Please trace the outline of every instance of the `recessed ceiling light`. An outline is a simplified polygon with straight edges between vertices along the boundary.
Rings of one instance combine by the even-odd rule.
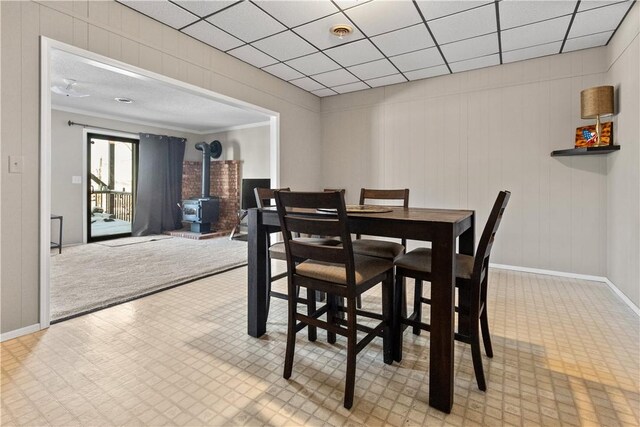
[[[116,101],[121,103],[130,104],[134,102],[132,99],[121,97],[116,97],[115,100]]]
[[[340,39],[353,33],[353,29],[351,26],[344,24],[341,24],[333,26],[330,29],[330,33],[336,36]]]

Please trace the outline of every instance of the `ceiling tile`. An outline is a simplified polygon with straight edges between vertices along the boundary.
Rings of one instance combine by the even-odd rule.
[[[437,65],[444,64],[442,57],[437,48],[434,47],[389,58],[402,72],[435,66]]]
[[[322,50],[334,46],[336,46],[364,38],[362,34],[346,16],[342,13],[338,13],[302,26],[295,28],[295,32],[304,38],[313,45]],[[352,26],[354,32],[350,35],[341,39],[335,36],[330,33],[330,28],[335,25],[344,24]]]
[[[500,13],[500,22],[501,30],[508,29],[514,27],[571,14],[573,13],[577,2],[572,0],[547,0],[543,1],[529,0],[504,0],[499,3]]]
[[[245,1],[222,11],[206,19],[211,23],[245,41],[250,42],[285,30],[286,28],[250,2]]]
[[[569,39],[616,29],[631,5],[628,1],[608,6],[577,13],[576,15],[569,34]]]
[[[500,61],[499,55],[495,54],[463,61],[458,62],[449,64],[453,72],[460,72],[475,69],[499,65]]]
[[[319,97],[323,97],[335,95],[337,94],[336,92],[330,89],[322,89],[318,90],[312,91],[313,94],[319,96]]]
[[[252,45],[264,52],[282,61],[283,61],[317,52],[317,50],[303,39],[296,34],[290,31],[286,31],[255,42]]]
[[[437,43],[442,44],[490,33],[497,31],[496,16],[495,8],[494,4],[489,4],[484,6],[434,20],[428,23]]]
[[[334,0],[334,1],[340,8],[344,10],[350,8],[366,3],[373,0],[365,0],[367,1],[361,0]]]
[[[199,17],[167,1],[153,1],[155,2],[136,0],[121,0],[119,2],[136,10],[167,25],[177,29],[181,28],[193,22],[197,21]]]
[[[374,61],[354,66],[347,69],[359,78],[363,80],[371,79],[397,73],[398,71],[393,64],[386,59],[383,59]]]
[[[353,43],[348,44],[325,50],[325,53],[344,67],[371,61],[382,58],[384,57],[369,40],[364,39]]]
[[[304,78],[292,80],[289,82],[299,87],[308,91],[314,91],[316,90],[323,89],[323,86],[317,82],[313,80],[308,77],[304,77]]]
[[[353,8],[345,12],[348,17],[369,37],[412,25],[422,22],[420,15],[412,2],[406,1],[373,1]]]
[[[340,69],[312,76],[314,79],[323,84],[330,87],[356,82],[358,79],[347,71],[343,69]]]
[[[303,57],[294,59],[286,62],[286,64],[304,74],[309,75],[317,74],[337,69],[341,67],[336,62],[322,53],[316,53]]]
[[[564,39],[571,17],[567,16],[537,23],[506,30],[501,32],[502,51],[508,51],[541,44],[546,44]]]
[[[418,50],[434,46],[433,40],[424,24],[421,23],[410,27],[380,35],[372,38],[371,40],[386,56],[392,56],[416,50]]]
[[[182,31],[187,34],[220,50],[225,51],[244,44],[242,41],[217,28],[211,24],[205,21],[200,21],[187,27]]]
[[[507,63],[550,55],[559,53],[559,51],[562,45],[562,41],[558,41],[552,43],[533,46],[532,47],[503,52],[502,56],[503,60],[503,63]]]
[[[445,16],[457,13],[490,3],[494,2],[490,0],[479,1],[469,0],[456,0],[438,1],[430,0],[422,1],[418,0],[417,3],[425,18],[428,21]]]
[[[339,9],[333,3],[326,1],[319,1],[315,0],[309,1],[276,1],[263,0],[254,2],[261,8],[288,27],[293,27],[339,12]]]
[[[226,52],[256,67],[260,68],[276,63],[278,61],[266,54],[261,52],[248,44],[243,46]]]
[[[224,0],[209,1],[203,0],[173,0],[173,2],[189,10],[199,16],[204,17],[209,15],[220,10],[237,2],[237,0],[226,1]]]
[[[487,35],[473,38],[440,46],[447,62],[454,62],[500,52],[499,49],[497,33]]]
[[[377,87],[395,84],[404,82],[408,81],[400,74],[396,74],[383,77],[367,80],[366,81],[367,84],[372,87]]]
[[[563,52],[567,52],[600,46],[604,46],[608,41],[613,33],[613,31],[608,31],[600,33],[576,38],[571,38],[567,40],[563,49]]]
[[[282,63],[278,63],[270,66],[265,67],[263,70],[280,78],[288,81],[290,80],[304,77],[304,75],[293,69],[287,65]]]
[[[579,6],[578,11],[579,12],[610,5],[615,3],[626,2],[629,6],[632,0],[610,0],[606,1],[598,0],[582,0]]]
[[[416,70],[409,72],[404,73],[406,77],[410,80],[417,80],[441,75],[450,74],[449,70],[446,65],[441,65],[432,67]]]
[[[333,90],[341,94],[355,91],[369,89],[369,86],[362,82],[356,82],[354,83],[332,87]]]

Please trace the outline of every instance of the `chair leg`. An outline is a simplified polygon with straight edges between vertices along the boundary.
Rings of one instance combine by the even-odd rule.
[[[414,309],[413,311],[415,315],[415,321],[420,322],[422,321],[422,304],[421,300],[423,292],[422,280],[417,279],[415,280],[414,301]],[[421,328],[414,326],[413,329],[413,335],[420,335],[421,331]]]
[[[393,350],[394,354],[393,359],[399,363],[402,359],[402,343],[403,339],[402,334],[403,330],[401,320],[403,316],[402,313],[403,295],[403,277],[396,275],[393,293],[393,301],[392,322]]]
[[[479,337],[480,330],[479,319],[476,317],[469,322],[472,329],[470,340],[474,370],[478,387],[481,391],[486,391],[486,385],[483,367],[480,345],[480,335]]]
[[[384,326],[383,335],[383,355],[385,364],[392,364],[393,360],[393,338],[391,322],[392,322],[393,304],[393,273],[391,270],[385,279],[382,283],[382,310]]]
[[[493,358],[493,353],[488,321],[487,314],[487,308],[485,303],[482,309],[480,317],[480,323],[482,332],[482,336],[486,355],[490,358]]]
[[[326,294],[327,303],[329,307],[327,314],[327,322],[332,325],[335,325],[335,322],[338,302],[337,301],[338,297],[334,296],[335,295]],[[331,344],[335,344],[336,340],[336,332],[331,332],[327,329],[327,341]]]
[[[296,333],[296,328],[295,330],[296,323],[297,299],[289,295],[288,300],[288,312],[287,335],[285,358],[283,377],[288,380],[291,377],[293,361],[295,349]],[[291,286],[289,286],[289,290],[291,290]]]
[[[316,309],[315,291],[311,290],[307,287],[307,310],[308,316],[312,316]],[[307,325],[308,331],[308,339],[312,342],[316,341],[317,337],[317,327],[315,326]]]
[[[353,404],[355,384],[356,362],[356,348],[357,340],[356,317],[356,301],[355,297],[351,297],[347,299],[347,361],[345,386],[344,407],[349,410]]]
[[[358,295],[356,298],[356,307],[359,309],[363,308],[362,307],[362,299],[361,295]]]

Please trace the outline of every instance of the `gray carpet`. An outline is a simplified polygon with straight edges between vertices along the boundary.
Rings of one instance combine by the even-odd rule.
[[[131,238],[118,239],[121,246],[110,247],[95,243],[65,248],[61,254],[53,253],[51,260],[51,321],[72,317],[133,299],[162,289],[244,265],[247,261],[247,246],[246,242],[230,241],[227,237],[203,240],[196,240],[163,236],[158,240]],[[127,239],[137,239],[128,244]]]

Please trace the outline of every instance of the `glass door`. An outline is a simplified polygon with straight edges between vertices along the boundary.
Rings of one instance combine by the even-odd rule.
[[[87,212],[89,224],[87,242],[130,236],[134,213],[137,170],[138,140],[99,134],[88,134],[88,201]]]

